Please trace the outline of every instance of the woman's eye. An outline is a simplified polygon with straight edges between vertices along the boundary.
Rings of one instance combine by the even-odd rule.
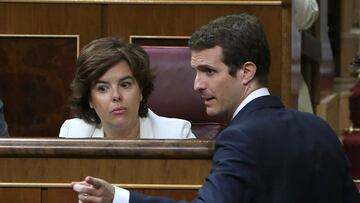
[[[102,93],[107,91],[108,87],[107,89],[107,86],[97,86],[96,89],[97,91]]]
[[[127,88],[131,87],[132,83],[130,82],[122,82],[121,85],[121,87],[126,88]]]

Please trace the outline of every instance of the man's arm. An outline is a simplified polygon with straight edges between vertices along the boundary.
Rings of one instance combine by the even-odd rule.
[[[256,163],[254,159],[255,155],[255,148],[250,138],[244,133],[238,130],[232,129],[233,130],[225,129],[218,137],[213,162],[213,166],[211,172],[207,178],[205,183],[199,191],[197,198],[192,202],[197,203],[244,202],[250,202],[253,197],[254,188],[256,183],[255,168]],[[130,191],[130,203],[174,203],[177,202],[165,197],[157,197],[144,195]],[[176,203],[183,203],[186,201],[180,201]]]
[[[213,160],[213,166],[210,175],[206,178],[206,182],[199,191],[197,198],[192,202],[199,203],[245,202],[250,202],[253,196],[253,185],[256,184],[255,172],[254,149],[250,139],[243,133],[238,130],[224,130],[218,137],[215,153]],[[87,177],[84,182],[76,183],[73,184],[74,191],[79,192],[79,198],[82,202],[107,203],[128,203],[127,200],[116,200],[113,202],[115,191],[114,187],[105,181],[97,178]],[[187,201],[176,201],[166,197],[149,196],[134,192],[130,192],[129,203],[184,203]]]

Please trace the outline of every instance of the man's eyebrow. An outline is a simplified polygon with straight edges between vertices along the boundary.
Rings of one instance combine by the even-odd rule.
[[[196,68],[201,70],[210,69],[215,69],[215,67],[207,64],[200,64],[202,65],[198,65]]]

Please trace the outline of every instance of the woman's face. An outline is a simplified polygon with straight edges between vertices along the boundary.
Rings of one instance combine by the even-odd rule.
[[[113,130],[122,129],[129,130],[129,128],[133,128],[139,121],[138,112],[140,103],[142,99],[142,94],[138,84],[130,69],[129,65],[125,61],[121,61],[113,66],[96,81],[92,84],[89,104],[91,108],[95,109],[96,113],[100,118],[104,130],[109,129]]]

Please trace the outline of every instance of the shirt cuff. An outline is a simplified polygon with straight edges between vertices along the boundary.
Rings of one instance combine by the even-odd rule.
[[[129,203],[130,193],[128,190],[118,187],[114,186],[115,190],[114,199],[113,198],[113,203]]]

